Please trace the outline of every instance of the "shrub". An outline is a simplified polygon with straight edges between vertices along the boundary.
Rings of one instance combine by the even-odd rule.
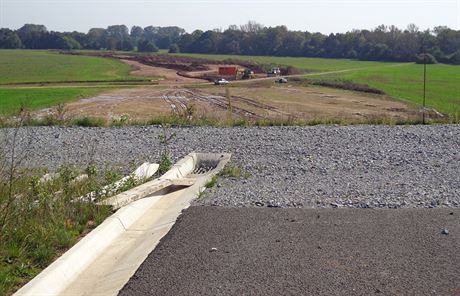
[[[436,64],[437,62],[436,58],[432,55],[428,53],[423,53],[416,56],[416,63],[419,64],[425,64],[423,63],[430,64]]]
[[[158,52],[159,50],[159,49],[156,45],[151,42],[147,40],[140,40],[138,44],[138,51],[141,52]]]
[[[178,53],[180,52],[179,47],[177,44],[171,44],[169,48],[169,51],[167,52],[172,53]]]

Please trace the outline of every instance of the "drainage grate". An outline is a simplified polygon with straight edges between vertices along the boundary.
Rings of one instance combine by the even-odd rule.
[[[219,162],[219,160],[200,160],[196,166],[192,174],[197,175],[205,174],[211,171],[216,168]]]

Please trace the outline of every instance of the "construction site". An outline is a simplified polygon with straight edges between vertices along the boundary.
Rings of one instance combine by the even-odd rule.
[[[398,121],[416,120],[419,116],[417,108],[406,102],[395,100],[383,94],[361,91],[352,91],[305,84],[299,77],[303,75],[301,71],[291,67],[268,67],[249,62],[237,61],[227,61],[223,62],[189,57],[166,55],[144,55],[138,56],[97,53],[97,55],[122,61],[132,67],[132,75],[140,77],[160,77],[150,83],[128,88],[122,88],[106,92],[97,96],[79,100],[66,105],[69,117],[95,117],[110,120],[124,116],[134,120],[148,120],[156,117],[173,116],[184,116],[188,118],[206,118],[218,121],[233,119],[242,119],[251,121],[270,120],[340,120],[360,122],[380,119]],[[50,113],[52,109],[45,109],[34,113],[40,118]],[[214,85],[220,79],[226,85]]]

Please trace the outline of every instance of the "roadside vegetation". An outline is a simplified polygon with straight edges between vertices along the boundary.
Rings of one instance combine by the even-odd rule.
[[[89,166],[86,170],[80,171],[70,166],[63,166],[58,170],[58,174],[47,178],[41,178],[45,171],[25,169],[21,164],[25,151],[17,152],[22,148],[12,146],[16,131],[9,131],[8,146],[2,151],[0,178],[0,220],[1,224],[0,235],[0,295],[8,295],[31,279],[83,236],[103,221],[111,212],[110,207],[101,206],[77,199],[89,192],[98,191],[103,185],[111,183],[121,177],[118,172],[109,170],[105,171],[99,171],[93,166]]]
[[[31,152],[31,144],[35,138],[32,130],[19,129],[20,121],[12,128],[0,131],[0,278],[0,295],[9,295],[26,283],[89,232],[105,220],[112,212],[111,206],[98,206],[97,202],[114,195],[132,188],[144,181],[131,176],[127,178],[116,187],[112,184],[122,178],[122,172],[118,169],[107,168],[99,169],[91,160],[85,169],[63,164],[55,173],[47,173],[47,169],[27,168],[27,157]]]
[[[385,125],[409,125],[422,124],[422,118],[412,119],[398,119],[378,116],[361,119],[320,118],[316,118],[310,120],[291,118],[254,119],[244,118],[235,118],[231,117],[224,119],[203,116],[189,120],[173,115],[154,117],[149,120],[127,120],[123,122],[119,120],[107,120],[102,118],[92,117],[86,117],[64,120],[60,120],[53,116],[49,116],[43,119],[30,119],[22,123],[23,126],[70,126],[93,127],[112,127],[157,125],[161,127],[166,124],[171,127],[203,126],[220,128],[231,127],[245,127],[294,126],[336,125],[360,125],[364,124]],[[433,119],[427,118],[425,124],[441,124],[458,123],[458,119],[448,118],[439,118]],[[15,126],[15,122],[8,119],[0,119],[0,128]],[[164,163],[168,163],[166,156]]]

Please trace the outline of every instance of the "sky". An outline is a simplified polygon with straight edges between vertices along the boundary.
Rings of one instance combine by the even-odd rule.
[[[179,26],[190,32],[196,29],[207,30],[219,28],[224,29],[233,24],[240,25],[252,20],[267,26],[285,25],[292,30],[328,33],[345,32],[354,29],[371,29],[381,24],[390,25],[406,28],[408,24],[415,23],[421,30],[443,25],[460,30],[460,0],[432,0],[428,1],[414,0],[296,0],[250,0],[246,1],[238,0],[116,0],[0,0],[0,27],[16,29],[27,23],[44,24],[49,30],[60,31],[75,31],[85,32],[94,27],[104,27],[117,24],[124,24],[130,27],[134,25],[144,26]]]

